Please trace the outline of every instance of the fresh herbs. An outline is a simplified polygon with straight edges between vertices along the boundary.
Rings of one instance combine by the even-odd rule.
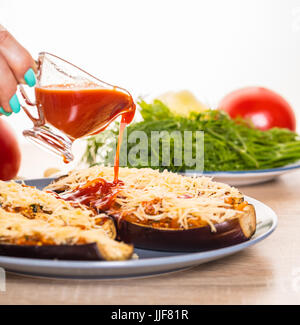
[[[151,132],[156,131],[160,132],[166,131],[170,134],[175,131],[183,135],[185,131],[192,131],[191,141],[192,145],[192,155],[195,156],[197,149],[195,145],[196,141],[196,131],[204,131],[204,171],[234,171],[264,169],[281,167],[300,160],[300,140],[297,134],[286,129],[274,128],[267,131],[261,131],[255,128],[248,122],[242,119],[232,120],[226,113],[216,110],[209,110],[202,113],[192,113],[187,117],[176,115],[171,112],[168,107],[158,100],[150,104],[140,100],[141,114],[144,121],[132,123],[127,129],[127,140],[134,131],[143,131],[146,135],[148,140],[144,148],[148,146],[148,155],[145,160],[138,156],[135,161],[131,156],[130,162],[124,158],[137,144],[128,142],[122,145],[120,156],[120,161],[131,167],[150,167],[179,172],[191,169],[182,158],[182,164],[178,166],[174,161],[175,153],[184,148],[178,148],[178,143],[172,137],[168,139],[170,147],[170,163],[167,167],[163,165],[163,153],[161,149],[156,152],[159,162],[158,166],[152,166],[149,153],[153,153],[151,146]],[[111,165],[118,134],[118,124],[112,128],[88,139],[87,146],[83,159],[88,165],[102,164]],[[165,141],[162,137],[160,145]]]

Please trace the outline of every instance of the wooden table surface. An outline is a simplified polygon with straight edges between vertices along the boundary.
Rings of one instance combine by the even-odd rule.
[[[6,274],[6,292],[0,292],[0,304],[164,304],[177,304],[181,305],[198,304],[300,304],[300,172],[292,172],[273,181],[263,184],[244,187],[240,188],[243,193],[259,200],[270,206],[278,214],[279,220],[278,227],[271,236],[256,245],[234,255],[220,260],[175,273],[153,277],[125,280],[86,281],[68,280],[53,280],[24,277],[10,274]]]

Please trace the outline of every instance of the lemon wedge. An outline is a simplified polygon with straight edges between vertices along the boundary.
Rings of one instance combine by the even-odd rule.
[[[187,90],[181,90],[183,91],[173,92],[167,92],[156,98],[160,100],[173,112],[173,113],[178,115],[185,116],[189,115],[190,112],[202,112],[208,110],[209,108],[202,103],[195,97],[193,93]]]

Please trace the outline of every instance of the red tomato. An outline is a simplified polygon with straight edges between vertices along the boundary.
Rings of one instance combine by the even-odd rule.
[[[0,118],[0,179],[5,181],[14,178],[17,174],[20,166],[21,160],[21,154],[19,145],[16,137],[12,130],[6,122]]]
[[[287,128],[295,132],[296,128],[296,120],[294,112],[288,102],[281,96],[273,91],[260,87],[248,87],[233,91],[223,98],[219,105],[219,109],[226,111],[232,118],[240,116],[247,119],[250,119],[256,127],[262,130],[267,130],[273,127]]]

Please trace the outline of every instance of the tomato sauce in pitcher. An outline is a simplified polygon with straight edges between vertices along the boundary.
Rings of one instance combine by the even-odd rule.
[[[96,134],[102,131],[118,116],[122,116],[115,160],[115,181],[118,181],[119,157],[120,145],[122,140],[122,136],[125,126],[131,122],[135,113],[135,105],[130,94],[117,88],[108,89],[102,88],[95,84],[87,84],[83,86],[69,85],[54,85],[35,88],[36,100],[37,105],[43,113],[45,121],[66,134],[72,141],[90,135]]]

